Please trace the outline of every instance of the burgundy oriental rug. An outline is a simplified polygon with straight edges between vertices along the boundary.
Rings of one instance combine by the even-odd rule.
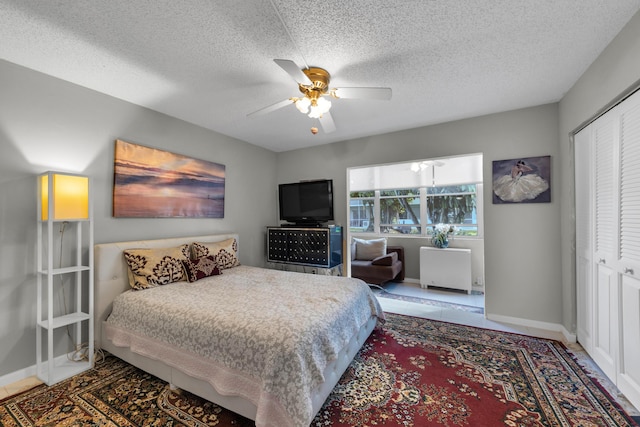
[[[563,345],[559,342],[387,313],[387,322],[382,330],[374,331],[312,423],[313,427],[348,426],[638,426],[581,367]],[[0,427],[22,426],[253,426],[252,422],[186,392],[171,391],[166,383],[110,356],[92,370],[50,387],[43,385],[0,402]]]

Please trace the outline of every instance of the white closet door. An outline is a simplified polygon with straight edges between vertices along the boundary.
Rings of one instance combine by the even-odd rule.
[[[636,406],[640,400],[640,364],[638,360],[640,356],[640,91],[620,104],[620,123],[619,127],[620,145],[620,246],[619,272],[621,276],[620,285],[620,323],[621,351],[619,362],[617,386]]]
[[[593,316],[594,309],[593,304],[593,238],[594,234],[593,225],[593,191],[594,187],[593,160],[593,146],[590,127],[575,135],[574,143],[576,220],[576,286],[577,322],[576,326],[578,341],[590,354],[592,350]]]
[[[640,408],[640,294],[640,92],[639,90],[575,135],[576,234],[576,275],[577,331],[578,339],[602,370],[635,406]]]
[[[620,105],[620,123],[619,127],[620,141],[620,261],[623,268],[637,270],[636,276],[640,278],[640,91]]]
[[[640,364],[638,360],[640,356],[640,280],[631,277],[627,275],[623,275],[621,281],[621,300],[620,304],[621,316],[621,353],[619,370],[616,380],[616,385],[623,393],[636,407],[640,408]]]
[[[618,240],[618,220],[617,209],[618,189],[616,166],[618,147],[617,109],[613,109],[593,123],[592,127],[595,155],[595,232],[594,247],[595,251],[594,296],[594,329],[592,344],[593,348],[592,357],[609,378],[616,378],[618,349],[618,290],[616,269]]]

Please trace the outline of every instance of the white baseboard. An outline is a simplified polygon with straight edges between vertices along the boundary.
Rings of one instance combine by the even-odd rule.
[[[25,379],[36,375],[37,373],[36,365],[35,365],[4,375],[0,377],[0,387],[2,387],[21,381]]]
[[[574,343],[578,342],[577,341],[577,337],[576,334],[570,332],[563,327],[565,326],[560,325],[562,329],[561,332],[565,338],[567,342]]]
[[[30,377],[37,376],[37,366],[33,364],[32,366],[4,375],[0,377],[0,387],[2,387],[21,381]],[[64,354],[54,358],[54,363],[58,364],[67,360],[68,355]]]
[[[420,280],[418,279],[405,277],[405,278],[402,283],[408,283],[418,285],[416,286],[421,287]],[[484,292],[484,286],[482,285],[473,284],[472,286],[472,290],[475,291]]]
[[[493,321],[539,329],[549,331],[561,333],[567,342],[574,343],[578,340],[575,334],[569,332],[564,326],[560,324],[538,321],[495,314],[487,313],[486,318]]]
[[[507,323],[515,325],[539,329],[547,331],[556,332],[562,334],[565,342],[574,343],[577,341],[577,337],[575,333],[570,332],[561,324],[552,323],[532,320],[495,314],[486,313],[485,317],[490,320],[502,323]],[[420,285],[419,279],[409,278],[405,278],[403,282]],[[484,291],[484,286],[473,285],[473,290]]]

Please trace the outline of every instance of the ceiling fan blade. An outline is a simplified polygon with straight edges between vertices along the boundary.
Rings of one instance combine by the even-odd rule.
[[[250,118],[266,114],[284,107],[293,103],[294,102],[290,99],[286,99],[276,103],[258,110],[251,113],[247,114],[247,117]]]
[[[336,127],[331,115],[329,112],[325,112],[319,119],[320,122],[322,126],[324,133],[330,133],[335,131]]]
[[[337,88],[332,90],[332,95],[338,98],[353,99],[363,99],[386,100],[391,100],[392,92],[391,88],[375,87],[348,87],[346,88]]]
[[[426,166],[435,166],[440,167],[444,165],[445,163],[441,161],[437,160],[432,160],[434,161],[428,160],[426,161],[422,161],[421,164],[423,164]]]
[[[296,63],[290,60],[280,59],[274,59],[274,62],[278,65],[290,75],[297,83],[307,85],[311,85],[312,83],[310,79],[304,73]]]

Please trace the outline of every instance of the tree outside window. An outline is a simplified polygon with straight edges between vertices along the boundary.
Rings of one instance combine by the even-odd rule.
[[[439,187],[428,187],[426,199],[428,218],[427,222],[432,233],[433,226],[439,223],[450,224],[456,225],[457,235],[478,236],[477,211],[477,197],[475,184],[465,185]]]
[[[406,189],[380,190],[380,232],[385,233],[421,234],[420,207],[420,191],[418,188]]]
[[[427,187],[404,189],[391,189],[374,191],[350,192],[350,231],[356,233],[360,232],[389,233],[415,235],[431,235],[434,224],[443,223],[456,225],[457,235],[478,236],[477,211],[476,201],[477,196],[475,184],[439,187]],[[421,218],[421,203],[426,204],[426,219]],[[379,224],[376,224],[376,218],[379,218]]]

